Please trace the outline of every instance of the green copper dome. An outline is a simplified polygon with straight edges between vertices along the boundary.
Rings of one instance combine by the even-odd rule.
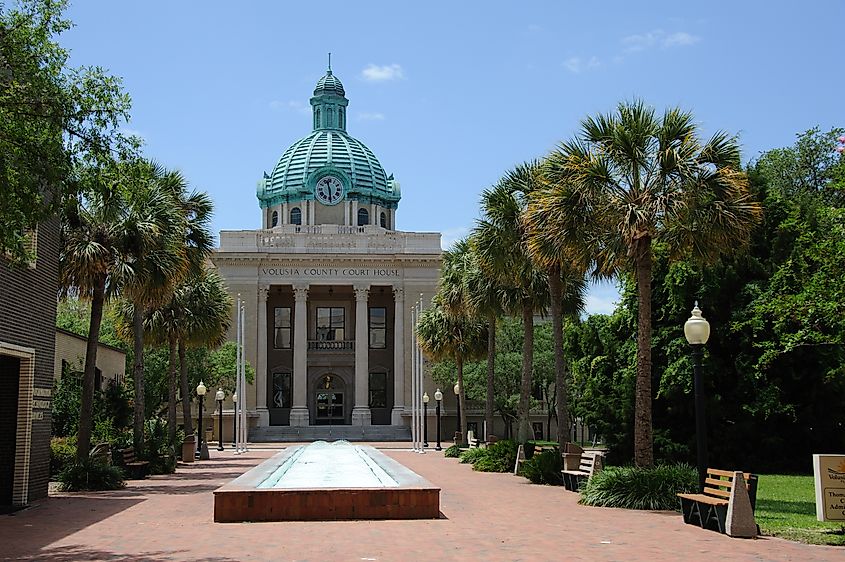
[[[270,175],[259,182],[257,193],[261,208],[266,208],[286,202],[295,202],[314,198],[315,186],[320,179],[329,175],[340,179],[344,186],[345,199],[378,204],[386,208],[395,209],[401,197],[398,183],[394,181],[393,176],[388,176],[371,150],[346,132],[346,108],[348,104],[342,82],[329,70],[318,80],[311,102],[313,113],[313,132],[292,144],[283,154]]]

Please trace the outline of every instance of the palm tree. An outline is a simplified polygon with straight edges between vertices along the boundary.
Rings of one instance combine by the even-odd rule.
[[[145,396],[143,321],[145,309],[166,300],[185,273],[187,264],[181,235],[184,219],[176,205],[168,205],[164,225],[153,246],[138,256],[135,262],[136,274],[124,288],[123,295],[130,304],[127,314],[131,319],[131,335],[125,334],[133,343],[134,418],[133,423],[133,441],[136,454],[142,455],[144,442]],[[156,189],[165,188],[167,194],[172,194],[172,188],[166,180],[169,173],[153,161],[140,160],[133,168],[131,179],[136,189]]]
[[[138,258],[154,246],[168,224],[168,195],[157,189],[139,189],[127,179],[126,173],[132,167],[125,163],[112,162],[98,168],[92,167],[76,169],[76,175],[82,191],[64,201],[61,228],[60,269],[61,286],[64,294],[74,294],[91,302],[91,314],[84,370],[77,452],[77,458],[80,462],[86,459],[90,450],[90,440],[92,428],[94,381],[97,351],[104,304],[138,275]]]
[[[206,270],[190,278],[176,292],[174,300],[181,303],[180,325],[178,343],[178,355],[180,371],[180,381],[183,404],[183,418],[186,434],[193,432],[190,413],[190,394],[187,371],[186,348],[207,346],[215,349],[224,343],[231,324],[231,312],[233,304],[231,297],[227,291],[223,279],[214,271]]]
[[[482,270],[513,292],[511,312],[521,315],[524,329],[523,359],[518,412],[519,419],[517,436],[519,441],[526,441],[531,438],[530,423],[530,407],[533,365],[533,329],[535,312],[544,312],[549,301],[547,274],[535,266],[528,255],[526,231],[521,219],[530,194],[541,187],[540,162],[532,161],[517,166],[503,177],[497,185],[483,192],[481,206],[483,217],[478,222],[473,234],[474,244]]]
[[[523,215],[523,222],[527,232],[527,248],[532,261],[547,272],[554,344],[555,416],[557,420],[557,442],[563,445],[568,439],[569,418],[567,398],[568,394],[563,339],[563,321],[565,315],[576,315],[583,310],[586,285],[585,277],[588,265],[577,259],[585,253],[579,249],[584,242],[581,236],[584,231],[568,232],[566,236],[545,236],[548,232],[546,221],[549,215],[538,202],[543,200],[543,194],[554,187],[544,183],[541,188],[531,193],[528,204]]]
[[[231,321],[230,316],[232,303],[221,277],[214,271],[202,271],[198,274],[188,278],[174,290],[169,300],[161,306],[149,309],[144,324],[146,337],[156,344],[168,346],[169,352],[168,366],[169,380],[168,420],[170,438],[174,440],[176,433],[176,413],[177,395],[181,388],[184,430],[186,434],[192,434],[194,430],[190,407],[190,392],[187,374],[186,347],[202,346],[217,347],[224,342]]]
[[[640,101],[620,103],[615,113],[585,118],[578,137],[563,144],[548,157],[544,172],[547,180],[555,185],[537,196],[537,205],[547,216],[540,236],[564,238],[580,235],[585,242],[575,253],[574,263],[592,262],[596,275],[610,277],[628,271],[635,276],[638,294],[637,368],[635,403],[634,458],[636,466],[653,466],[651,411],[651,301],[652,243],[666,243],[672,257],[695,257],[708,261],[744,245],[761,215],[761,208],[752,198],[747,179],[740,167],[739,147],[736,138],[719,131],[706,142],[700,141],[692,115],[677,108],[667,109],[661,117]]]
[[[430,307],[421,312],[415,328],[420,346],[429,357],[437,361],[452,360],[456,363],[459,392],[458,400],[463,412],[466,412],[465,389],[463,378],[463,366],[465,362],[480,357],[484,352],[486,340],[486,329],[483,323],[475,317],[461,313],[450,312],[444,304],[443,295],[439,292],[435,296]],[[467,427],[466,414],[461,418],[461,442],[466,443]]]

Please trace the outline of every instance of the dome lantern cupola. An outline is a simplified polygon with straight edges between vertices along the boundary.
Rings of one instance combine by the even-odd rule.
[[[313,114],[313,130],[337,130],[346,131],[346,108],[349,102],[345,95],[345,90],[340,80],[331,71],[331,57],[329,53],[329,65],[325,75],[319,79],[310,102]]]

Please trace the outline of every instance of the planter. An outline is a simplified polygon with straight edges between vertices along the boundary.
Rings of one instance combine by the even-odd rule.
[[[190,435],[185,437],[182,446],[181,454],[182,462],[191,463],[195,461],[196,444],[194,435]]]

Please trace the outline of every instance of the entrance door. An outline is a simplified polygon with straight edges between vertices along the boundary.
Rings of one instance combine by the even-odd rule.
[[[342,391],[321,389],[317,391],[316,398],[316,424],[321,425],[340,425],[345,423],[344,416],[344,394]]]
[[[18,392],[19,386],[21,359],[0,354],[0,379],[4,386],[3,392],[0,392],[0,506],[12,504],[14,477],[16,444]]]
[[[319,377],[314,393],[315,417],[314,424],[319,425],[342,425],[346,423],[345,398],[345,385],[343,379],[333,374],[327,374]]]

